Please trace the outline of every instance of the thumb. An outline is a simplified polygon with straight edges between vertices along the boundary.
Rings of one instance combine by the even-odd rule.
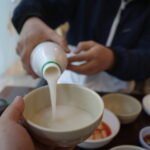
[[[49,35],[49,39],[54,42],[55,42],[61,46],[63,49],[64,47],[65,52],[68,52],[66,53],[70,52],[70,49],[68,47],[68,43],[66,39],[61,36],[57,33],[55,33],[57,32],[53,30],[49,30],[51,31]]]
[[[18,122],[22,117],[22,116],[24,109],[24,102],[22,97],[18,96],[17,96],[14,101],[4,112],[1,117],[1,118],[6,119],[8,119],[12,121]]]

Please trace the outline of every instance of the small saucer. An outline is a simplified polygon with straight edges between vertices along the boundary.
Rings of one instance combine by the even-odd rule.
[[[145,139],[147,135],[149,138],[150,139],[150,126],[148,126],[141,129],[140,133],[139,133],[139,140],[141,144],[143,147],[146,148],[147,150],[150,150],[150,144],[147,143],[145,140],[147,140]],[[145,140],[144,140],[145,139]]]

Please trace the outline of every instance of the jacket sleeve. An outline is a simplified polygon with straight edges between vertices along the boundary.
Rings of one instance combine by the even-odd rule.
[[[26,20],[31,17],[37,17],[41,19],[48,25],[53,28],[55,28],[59,25],[70,19],[73,15],[75,11],[74,11],[76,7],[76,0],[22,0],[15,10],[13,16],[12,21],[14,25],[18,32],[20,32],[23,25]]]
[[[123,80],[132,80],[141,81],[147,79],[149,76],[150,78],[150,18],[149,16],[149,21],[145,23],[145,25],[142,35],[141,33],[141,37],[137,43],[137,45],[135,48],[131,49],[126,49],[122,47],[114,47],[113,49],[116,56],[116,62],[113,69],[111,71],[107,71],[111,74]]]

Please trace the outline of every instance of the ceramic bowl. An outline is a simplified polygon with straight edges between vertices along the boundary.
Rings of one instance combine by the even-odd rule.
[[[75,145],[87,139],[96,128],[99,124],[102,118],[103,113],[104,109],[104,105],[102,100],[100,96],[95,92],[87,88],[72,84],[58,84],[57,87],[57,105],[64,105],[77,107],[82,109],[90,113],[93,117],[90,123],[88,123],[82,127],[78,127],[78,128],[72,130],[67,128],[62,131],[60,130],[52,129],[40,126],[34,123],[32,119],[35,114],[39,111],[50,106],[51,106],[50,101],[50,96],[48,86],[43,87],[36,89],[32,91],[24,97],[25,103],[25,107],[24,116],[26,120],[27,124],[27,127],[33,136],[41,143],[49,145],[53,144],[56,145],[64,147]]]
[[[110,149],[111,150],[146,150],[142,148],[137,146],[131,145],[120,145],[122,146],[117,146]]]
[[[149,94],[145,96],[144,95],[142,102],[143,108],[144,110],[147,114],[148,115],[150,116],[150,94]]]
[[[107,144],[116,136],[119,131],[120,127],[120,123],[119,120],[114,113],[113,113],[107,109],[105,109],[104,112],[103,119],[102,117],[102,122],[106,123],[110,129],[111,130],[111,134],[107,137],[103,138],[99,139],[101,138],[95,139],[88,139],[82,143],[78,145],[79,147],[87,149],[93,149],[102,147]]]
[[[144,140],[147,135],[149,137],[148,140],[149,138],[149,143],[150,143],[150,130],[150,126],[147,127],[145,127],[142,129],[141,130],[139,134],[139,140],[142,146],[148,150],[150,150],[150,144],[148,144],[146,141],[147,140]]]
[[[140,113],[142,109],[141,103],[135,98],[132,96],[131,96],[124,94],[116,93],[113,93],[105,95],[103,97],[105,107],[113,112],[117,115],[120,120],[122,124],[126,124],[131,123],[136,120],[136,119]]]

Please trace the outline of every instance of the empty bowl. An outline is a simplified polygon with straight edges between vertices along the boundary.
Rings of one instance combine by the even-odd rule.
[[[142,129],[141,130],[139,134],[139,139],[142,146],[148,150],[150,150],[150,126],[146,127],[145,127]]]
[[[111,150],[146,150],[142,148],[137,146],[129,145],[120,145],[122,146],[117,146],[110,149]]]
[[[141,103],[135,98],[132,96],[131,96],[124,94],[115,93],[111,93],[111,94],[104,95],[103,97],[104,103],[106,108],[110,110],[116,114],[120,120],[122,124],[127,124],[133,122],[137,118],[140,113],[142,109]]]
[[[115,114],[110,111],[106,109],[105,108],[102,120],[102,123],[100,125],[91,136],[87,140],[80,144],[78,146],[82,148],[88,149],[92,149],[99,148],[107,144],[116,136],[119,131],[120,127],[120,123],[118,118],[117,118]]]

